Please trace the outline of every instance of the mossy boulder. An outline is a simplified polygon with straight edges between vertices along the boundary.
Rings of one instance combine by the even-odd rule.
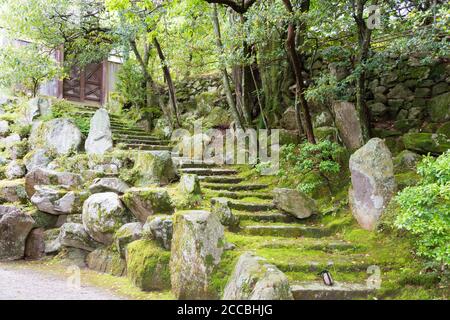
[[[229,205],[229,199],[225,198],[212,198],[211,201],[211,213],[217,215],[222,225],[227,226],[233,228],[238,226],[239,224],[239,220],[234,214],[233,216],[232,210]]]
[[[98,178],[94,179],[93,184],[89,186],[89,190],[91,193],[114,192],[120,194],[122,194],[126,192],[126,190],[130,188],[125,182],[118,178],[112,177],[109,177],[105,178]]]
[[[107,248],[99,248],[87,254],[86,261],[88,268],[98,272],[110,274],[114,276],[126,276],[126,261],[120,257],[118,253],[111,249]]]
[[[23,161],[27,169],[27,171],[31,171],[36,168],[45,168],[52,160],[52,159],[45,149],[34,149],[24,156]]]
[[[121,257],[125,258],[126,248],[128,244],[134,241],[138,240],[142,237],[143,229],[141,223],[137,222],[129,223],[124,225],[115,233],[114,240],[116,250],[120,253]]]
[[[171,250],[170,270],[171,274],[172,291],[177,299],[214,299],[218,298],[218,293],[211,285],[211,276],[215,268],[220,263],[222,254],[224,249],[224,229],[217,216],[207,211],[184,211],[175,214],[174,223],[174,231]]]
[[[393,161],[394,165],[394,169],[396,173],[400,173],[408,171],[415,171],[417,164],[420,160],[421,156],[415,153],[408,150],[404,150],[394,157]]]
[[[228,128],[232,122],[232,118],[229,112],[226,110],[222,108],[218,107],[214,107],[209,114],[205,117],[203,125],[208,128]]]
[[[171,244],[173,236],[173,216],[167,215],[159,215],[155,216],[149,216],[146,222],[143,227],[143,234],[145,238],[153,240],[164,249],[169,250],[171,249]]]
[[[170,289],[171,285],[170,270],[169,271],[170,255],[171,257],[170,251],[165,250],[158,246],[153,242],[149,240],[140,240],[130,243],[127,247],[127,276],[135,285],[145,291],[160,290],[165,290]]]
[[[13,203],[14,202],[19,202],[23,203],[27,202],[27,195],[25,191],[25,179],[18,179],[16,180],[4,180],[0,181],[0,202],[4,203],[5,202]]]
[[[256,256],[249,252],[242,254],[237,263],[230,279],[225,288],[223,298],[225,300],[293,300],[288,278],[274,265],[267,263],[265,259]]]
[[[26,169],[21,160],[13,160],[8,163],[8,164],[5,169],[5,174],[6,178],[10,180],[19,179],[24,177],[26,173]]]
[[[70,188],[74,187],[78,187],[82,185],[83,181],[81,175],[68,172],[62,172],[41,168],[36,168],[25,176],[25,189],[27,194],[30,198],[35,194],[35,185],[63,185]]]
[[[273,190],[274,199],[274,203],[277,207],[277,208],[294,216],[297,218],[302,219],[310,217],[310,216],[318,213],[317,205],[316,205],[315,201],[302,192],[296,190],[284,188],[277,188]]]
[[[46,213],[33,208],[34,209],[28,212],[35,222],[34,227],[37,228],[42,228],[46,230],[48,229],[55,228],[57,224],[58,220],[58,216]]]
[[[175,180],[177,176],[173,162],[170,153],[166,151],[154,151],[150,152],[140,152],[137,154],[133,171],[136,175],[134,186],[147,186],[151,184],[166,185]]]
[[[314,128],[314,133],[316,138],[321,141],[326,140],[328,140],[336,142],[338,141],[338,131],[336,128],[332,127],[316,127],[318,128]]]
[[[149,216],[157,214],[172,214],[174,211],[174,207],[171,199],[166,190],[162,188],[151,187],[143,188],[130,188],[122,197],[123,202],[132,213],[141,223],[145,223]]]
[[[70,247],[82,249],[88,251],[92,251],[101,245],[92,239],[89,235],[84,228],[82,224],[70,223],[64,223],[60,229],[59,240],[62,246],[66,247]]]
[[[437,96],[432,99],[431,100],[429,106],[429,113],[432,121],[435,122],[445,122],[450,120],[450,92],[448,92],[441,95]]]
[[[41,211],[56,215],[77,214],[81,213],[81,208],[84,201],[87,197],[87,193],[79,191],[73,191],[69,190],[63,186],[55,186],[37,185],[35,188],[35,192],[30,201]]]
[[[195,174],[183,174],[180,179],[180,181],[178,187],[181,194],[200,195],[201,191],[200,182],[197,175]]]
[[[116,231],[119,230],[122,225],[131,221],[131,217],[124,206],[116,193],[109,192],[105,193],[100,193],[92,195],[84,202],[83,208],[82,219],[84,227],[90,236],[95,240],[106,245],[109,245],[113,243],[113,238]]]
[[[403,136],[403,141],[406,149],[410,150],[415,151],[421,154],[426,154],[431,153],[436,154],[440,154],[450,149],[450,139],[445,136],[441,134],[423,133],[408,133]]]

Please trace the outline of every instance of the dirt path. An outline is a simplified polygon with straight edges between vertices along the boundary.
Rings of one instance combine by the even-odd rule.
[[[43,272],[25,268],[15,268],[9,265],[0,264],[0,300],[119,300],[124,298],[113,294],[103,289],[97,288],[83,284],[78,288],[69,285],[67,278],[47,274]]]

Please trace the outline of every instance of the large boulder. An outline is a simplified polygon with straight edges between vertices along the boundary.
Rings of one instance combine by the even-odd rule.
[[[148,186],[149,184],[166,185],[176,179],[176,173],[170,152],[166,151],[152,151],[150,152],[139,152],[136,157],[135,164],[133,168],[138,177],[135,183],[136,186]]]
[[[95,240],[106,245],[112,244],[113,242],[114,233],[124,224],[130,222],[130,217],[128,213],[116,193],[107,192],[105,193],[100,193],[92,195],[84,202],[82,217],[84,227],[90,236]]]
[[[44,228],[34,228],[29,234],[26,240],[24,255],[25,259],[32,260],[38,260],[44,257],[45,255]]]
[[[274,199],[274,203],[277,207],[277,208],[294,216],[297,218],[302,219],[310,217],[310,216],[318,213],[318,210],[315,201],[302,192],[296,190],[284,188],[277,188],[273,190]]]
[[[145,291],[162,290],[170,289],[171,283],[169,264],[171,255],[170,251],[165,250],[148,240],[139,240],[129,244],[127,248],[127,275],[133,284]]]
[[[172,291],[177,299],[208,299],[217,298],[217,293],[211,287],[210,282],[211,274],[220,261],[224,248],[224,229],[217,216],[207,211],[187,211],[176,213],[174,220],[174,229],[171,250],[171,257],[170,264]]]
[[[357,112],[354,104],[349,102],[341,101],[333,103],[333,108],[335,115],[335,122],[345,146],[351,150],[356,150],[362,146],[364,141],[359,120],[358,119]]]
[[[240,256],[232,275],[225,288],[223,298],[225,300],[293,300],[289,282],[285,274],[283,273],[275,266],[266,262],[265,259],[256,256],[251,253],[247,252]]]
[[[125,260],[120,257],[118,253],[112,250],[108,250],[107,248],[99,248],[87,254],[86,261],[88,268],[98,272],[110,274],[114,276],[126,276],[126,264]]]
[[[79,150],[82,142],[82,134],[79,128],[74,124],[72,120],[64,118],[59,118],[46,122],[42,122],[34,126],[33,127],[30,136],[30,141],[33,146],[44,148],[59,155],[66,155]]]
[[[383,140],[377,138],[373,138],[365,145],[354,153],[350,158],[350,165],[352,187],[349,192],[349,201],[353,215],[364,229],[373,230],[391,199],[395,195],[396,187],[392,157],[390,152]]]
[[[112,178],[96,178],[93,182],[93,184],[89,186],[89,190],[91,193],[114,192],[119,194],[123,194],[126,190],[130,188],[125,182],[118,178],[110,177]]]
[[[110,126],[110,119],[107,110],[103,108],[96,111],[90,122],[90,129],[88,137],[85,143],[85,149],[88,154],[92,154],[101,155],[108,151],[112,149],[113,145],[112,134]]]
[[[35,185],[63,185],[67,187],[77,187],[81,185],[83,181],[81,175],[76,174],[68,172],[62,172],[41,168],[36,168],[25,176],[25,189],[29,197],[32,197],[35,192]]]
[[[60,227],[59,241],[62,246],[82,249],[88,251],[92,251],[101,245],[92,239],[89,235],[84,228],[83,224],[69,223],[65,223]]]
[[[153,240],[164,249],[169,250],[171,249],[171,243],[173,235],[173,216],[163,215],[159,215],[155,216],[149,216],[146,222],[143,227],[143,233],[146,238]]]
[[[126,206],[139,221],[144,224],[150,215],[161,214],[172,214],[174,211],[173,203],[169,195],[165,189],[161,188],[150,187],[148,188],[131,188],[123,195],[122,199]]]
[[[30,201],[41,211],[55,215],[76,214],[81,213],[81,206],[86,196],[86,192],[70,191],[63,186],[44,186],[46,185],[38,186],[35,186],[35,192]]]
[[[114,240],[115,246],[118,252],[120,253],[121,257],[125,257],[126,248],[128,244],[134,241],[139,240],[142,236],[143,231],[142,224],[138,222],[129,223],[125,224],[115,233]]]
[[[11,160],[5,169],[5,175],[9,180],[18,179],[19,179],[25,176],[26,172],[25,166],[23,165],[22,161],[18,160]]]
[[[441,134],[423,133],[408,133],[403,136],[403,142],[406,149],[414,151],[423,154],[433,153],[434,154],[440,154],[450,149],[450,139],[445,136]]]
[[[0,206],[0,260],[15,260],[23,258],[24,256],[26,240],[34,225],[34,221],[28,214],[13,206]]]
[[[26,202],[28,198],[25,190],[25,179],[18,179],[16,180],[6,180],[0,181],[0,202],[7,202],[11,203],[16,202]]]

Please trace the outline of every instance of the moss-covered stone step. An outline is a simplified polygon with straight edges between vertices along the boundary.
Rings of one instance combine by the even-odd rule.
[[[125,138],[113,138],[113,140],[117,143],[136,144],[158,145],[169,145],[169,142],[167,141],[161,140],[145,139]]]
[[[256,198],[267,200],[272,200],[274,196],[270,193],[241,191],[209,191],[208,195],[212,197],[224,197],[234,199]]]
[[[180,169],[179,172],[185,174],[196,174],[200,176],[216,176],[229,175],[233,175],[237,174],[237,171],[232,169],[212,168],[186,168],[184,169]]]
[[[295,222],[296,220],[295,218],[289,215],[279,212],[274,212],[270,211],[266,212],[262,212],[258,211],[256,212],[240,211],[234,210],[232,214],[239,218],[240,221],[244,221],[265,222],[279,222],[284,223]]]
[[[151,134],[145,131],[141,130],[131,129],[127,129],[111,127],[111,129],[114,135],[118,135],[119,134],[132,136],[139,137],[143,136],[148,137],[152,137]]]
[[[213,168],[217,166],[215,163],[211,162],[202,162],[204,161],[190,162],[182,161],[178,163],[179,168],[186,169],[190,168],[203,169]]]
[[[246,191],[259,190],[268,188],[268,185],[264,184],[238,184],[208,183],[202,183],[202,187],[213,190],[217,190],[236,191]]]
[[[323,282],[315,281],[313,282],[305,282],[293,284],[291,287],[291,291],[295,300],[346,300],[367,298],[376,293],[376,289],[368,287],[366,284],[352,283],[336,283],[332,286],[326,286]]]
[[[169,143],[171,141],[167,140],[163,140],[156,137],[149,135],[151,134],[143,135],[138,135],[128,134],[118,133],[113,130],[113,139],[135,139],[149,141],[165,141]]]
[[[316,238],[325,237],[329,235],[329,231],[323,228],[312,226],[294,224],[288,225],[264,224],[253,224],[249,225],[245,225],[241,226],[239,232],[243,234],[257,236],[264,236],[287,237],[309,237]]]
[[[270,202],[262,200],[257,202],[250,202],[238,200],[231,199],[228,203],[228,205],[231,209],[243,211],[254,212],[269,211],[275,209],[275,205],[270,201]]]
[[[135,144],[126,143],[123,147],[124,149],[143,150],[147,150],[164,151],[168,151],[172,150],[172,147],[170,146],[159,145],[145,144]]]
[[[230,176],[199,176],[199,180],[208,183],[213,183],[228,184],[226,183],[232,184],[241,183],[244,179],[240,177]]]

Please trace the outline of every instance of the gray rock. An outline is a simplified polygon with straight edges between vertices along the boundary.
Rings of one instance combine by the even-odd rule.
[[[108,192],[104,193],[100,193],[92,195],[84,202],[82,217],[84,227],[90,236],[95,240],[106,245],[112,244],[113,242],[114,233],[124,224],[130,222],[131,218],[116,193]]]
[[[25,182],[22,178],[17,180],[6,180],[0,181],[0,202],[7,202],[11,203],[18,202],[26,202],[28,198],[25,190]]]
[[[35,168],[25,176],[25,188],[27,193],[29,197],[32,197],[35,192],[35,185],[63,185],[72,188],[81,186],[83,182],[81,175],[76,174],[68,172],[62,172],[41,168]]]
[[[280,123],[282,128],[288,130],[298,130],[296,119],[296,116],[295,109],[291,107],[292,108],[288,108],[283,114]]]
[[[62,246],[66,247],[70,247],[82,249],[88,251],[93,251],[101,245],[92,239],[89,235],[84,228],[82,224],[70,223],[66,223],[61,226],[59,236],[59,241]]]
[[[239,219],[235,216],[233,215],[232,210],[229,205],[229,200],[226,198],[212,198],[211,201],[211,212],[219,217],[220,222],[225,226],[234,227],[238,226],[239,222]]]
[[[131,188],[127,190],[122,199],[126,206],[141,223],[145,223],[149,216],[157,214],[172,214],[174,211],[174,207],[171,198],[165,189],[153,187],[147,188]]]
[[[387,108],[383,103],[377,102],[379,103],[375,103],[371,105],[370,104],[370,109],[373,115],[381,117],[379,116],[381,116],[385,115],[388,109]]]
[[[92,193],[113,192],[120,194],[122,194],[126,192],[126,190],[130,188],[127,184],[120,179],[118,178],[98,178],[93,181],[93,183],[89,188],[90,192]]]
[[[85,143],[85,149],[88,154],[94,154],[101,155],[108,151],[109,151],[113,148],[112,134],[110,126],[110,120],[107,110],[102,108],[96,111],[90,123],[90,129],[88,137]]]
[[[9,124],[8,122],[4,120],[0,120],[0,137],[5,137],[9,132]]]
[[[44,186],[35,186],[35,192],[30,201],[41,211],[52,214],[57,215],[76,214],[81,212],[82,199],[84,198],[85,194],[81,192],[71,191],[68,190],[62,186]]]
[[[160,215],[156,216],[149,216],[146,222],[143,227],[143,232],[145,237],[155,241],[163,248],[167,250],[171,250],[171,243],[173,235],[173,217],[165,215]]]
[[[333,126],[334,124],[333,118],[329,112],[328,111],[324,111],[320,113],[315,117],[314,126],[317,127],[322,127]],[[296,126],[294,130],[298,130]]]
[[[349,102],[342,101],[340,102],[336,102],[333,104],[333,108],[335,115],[335,122],[345,146],[351,150],[359,149],[363,144],[363,138],[360,124],[358,119],[356,110],[355,105]]]
[[[225,300],[293,300],[288,279],[278,268],[273,265],[266,262],[265,259],[255,256],[251,253],[245,252],[239,259],[236,265],[233,273],[225,288],[223,298]]]
[[[180,179],[179,185],[178,186],[180,193],[184,195],[188,194],[195,195],[200,195],[201,193],[201,189],[199,180],[197,175],[195,174],[183,174]]]
[[[22,161],[16,160],[12,160],[6,167],[5,172],[5,176],[10,180],[18,179],[21,178],[25,176],[26,172],[25,166],[23,165]]]
[[[221,260],[224,244],[224,229],[217,216],[206,211],[188,211],[179,213],[175,216],[173,237],[172,241],[170,266],[171,274],[172,291],[177,299],[208,299],[217,298],[218,293],[214,291],[210,283],[210,278],[213,271]]]
[[[51,159],[47,154],[45,149],[35,149],[27,154],[24,158],[23,160],[27,170],[29,172],[35,169],[36,168],[46,168],[47,166],[51,161]]]
[[[416,167],[421,158],[421,156],[415,153],[408,150],[404,150],[398,154],[393,160],[394,167],[395,173],[401,173],[409,171],[416,171]]]
[[[8,149],[9,148],[16,143],[20,142],[21,141],[21,137],[18,134],[14,133],[4,138],[0,139],[0,144],[1,144],[6,148]]]
[[[24,255],[25,259],[32,260],[38,260],[44,257],[45,255],[44,228],[34,228],[29,234],[26,240],[25,249]]]
[[[310,217],[310,216],[318,213],[318,210],[315,201],[302,192],[296,190],[284,188],[277,188],[273,190],[274,199],[274,203],[277,208],[294,216],[297,218],[302,219]]]
[[[60,251],[61,247],[61,244],[59,236],[60,232],[60,228],[53,228],[55,229],[50,229],[45,231],[44,233],[45,253],[50,254],[56,253],[56,252]]]
[[[138,222],[129,223],[125,224],[115,233],[114,240],[115,245],[118,252],[120,253],[121,257],[125,258],[126,246],[130,243],[139,239],[142,238],[143,230],[142,224]]]
[[[47,98],[40,97],[36,97],[28,101],[27,107],[25,108],[24,113],[23,123],[28,124],[32,124],[33,120],[37,117],[41,115],[46,115],[50,114],[51,110],[51,100]]]
[[[437,96],[432,99],[431,100],[429,106],[429,111],[431,119],[434,122],[445,122],[450,120],[450,92]]]
[[[394,169],[391,154],[384,141],[378,138],[373,138],[365,145],[354,153],[350,159],[350,166],[352,186],[349,192],[349,201],[353,215],[357,220],[361,227],[368,230],[373,230],[388,204],[396,191],[396,185],[394,177]]]
[[[138,186],[148,186],[149,184],[166,185],[175,180],[177,176],[170,152],[166,151],[152,151],[150,152],[139,152],[136,157],[135,162],[134,169],[139,175],[135,185]]]
[[[388,96],[387,94],[388,99],[395,99],[412,100],[414,97],[414,93],[409,89],[402,84],[397,84],[396,86],[389,91]]]
[[[0,260],[16,260],[24,257],[25,246],[26,240],[35,222],[28,214],[13,206],[2,206],[0,208]]]
[[[112,251],[104,248],[99,248],[94,251],[89,253],[86,258],[86,262],[89,268],[98,272],[105,273],[120,277],[126,275],[126,264],[125,260],[120,257],[118,253]]]

